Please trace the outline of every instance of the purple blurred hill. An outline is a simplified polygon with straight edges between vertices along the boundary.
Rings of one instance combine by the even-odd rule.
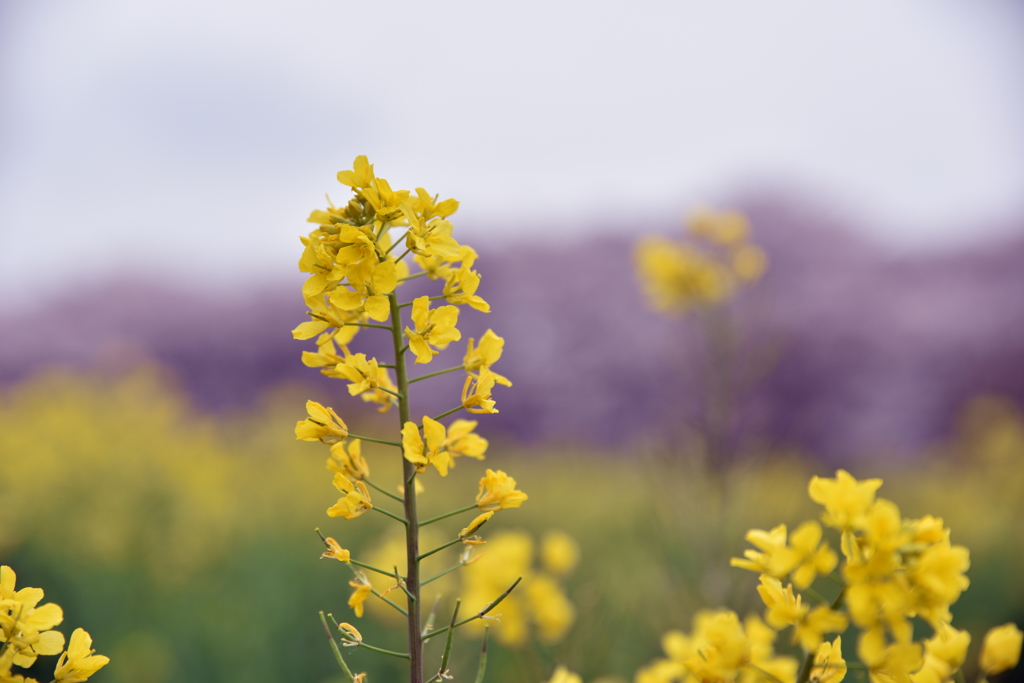
[[[797,203],[762,197],[742,203],[754,223],[755,240],[769,252],[772,267],[763,283],[733,307],[744,356],[760,373],[740,379],[735,416],[743,433],[798,446],[833,461],[866,451],[910,451],[946,435],[962,402],[979,393],[1001,393],[1024,402],[1024,231],[1002,242],[949,253],[895,257],[864,241],[825,212]],[[703,398],[700,382],[709,358],[693,319],[665,319],[646,308],[633,275],[631,239],[607,232],[575,242],[476,243],[483,280],[480,292],[492,305],[493,314],[465,311],[460,325],[465,337],[478,336],[489,327],[506,338],[506,352],[496,369],[516,384],[494,392],[501,414],[488,418],[488,432],[504,431],[522,441],[570,438],[603,445],[622,445],[699,421]],[[32,311],[0,317],[0,385],[8,386],[49,366],[110,367],[152,357],[174,370],[198,406],[209,409],[245,408],[270,387],[291,381],[308,383],[313,394],[346,411],[362,409],[339,384],[301,365],[300,352],[312,344],[292,340],[289,331],[305,317],[297,286],[253,286],[205,297],[167,286],[124,280],[70,294]],[[443,411],[456,404],[462,376],[457,372],[439,379],[436,392],[449,398],[414,407],[414,413]],[[385,354],[387,341],[382,330],[361,331],[352,349]],[[465,347],[464,340],[436,361],[438,368],[458,364]],[[422,279],[409,283],[409,298],[425,290]]]

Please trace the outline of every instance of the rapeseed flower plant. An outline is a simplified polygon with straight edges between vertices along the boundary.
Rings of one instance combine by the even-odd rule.
[[[80,627],[73,632],[67,649],[64,653],[65,635],[52,629],[64,621],[63,610],[54,603],[39,604],[45,595],[43,589],[28,587],[16,589],[17,575],[10,566],[0,566],[0,681],[14,683],[37,683],[34,679],[12,672],[14,666],[25,668],[32,666],[40,655],[60,655],[54,673],[54,682],[67,683],[81,683],[109,662],[109,657],[94,654],[91,636]]]
[[[840,683],[850,667],[867,671],[872,683],[944,683],[964,679],[960,673],[971,639],[968,633],[953,627],[950,607],[970,584],[965,574],[970,565],[968,549],[951,543],[950,532],[941,519],[928,515],[915,519],[903,518],[895,503],[875,496],[882,483],[880,479],[859,480],[840,469],[834,478],[812,477],[807,491],[811,499],[824,507],[820,522],[838,534],[842,561],[823,538],[822,526],[815,520],[804,521],[791,536],[783,524],[768,531],[753,529],[745,537],[756,548],[731,561],[732,566],[760,574],[758,592],[765,606],[764,621],[752,614],[744,625],[733,612],[699,613],[692,634],[671,631],[662,642],[667,658],[656,660],[636,674],[636,683],[674,683],[692,678],[703,683],[724,683],[741,680],[780,683]],[[1012,623],[991,630],[984,640],[980,659],[981,679],[1017,665],[1021,648],[1021,631]],[[759,660],[752,645],[753,633],[766,624],[770,632],[762,636],[762,643],[774,642],[776,634],[790,629],[792,642],[803,652],[803,663],[762,650]],[[843,657],[841,636],[852,623],[860,631],[855,644],[859,662],[848,664]],[[915,641],[915,618],[930,626],[932,636]],[[829,599],[816,578],[823,577],[837,585]]]
[[[412,378],[409,365],[426,365],[463,335],[458,328],[461,305],[486,313],[490,305],[477,293],[481,280],[475,251],[455,240],[450,218],[459,208],[455,199],[440,200],[422,188],[398,191],[376,173],[365,156],[359,156],[350,170],[338,172],[338,181],[353,191],[346,205],[313,211],[307,220],[317,227],[303,238],[299,269],[309,275],[301,290],[311,319],[292,330],[295,339],[315,340],[317,350],[303,352],[302,362],[329,377],[346,380],[348,393],[379,404],[381,412],[398,407],[398,438],[355,436],[334,409],[308,400],[307,418],[296,423],[296,439],[321,442],[331,447],[327,464],[341,498],[326,513],[351,521],[373,510],[404,526],[404,572],[394,563],[381,568],[356,559],[331,538],[323,538],[327,550],[321,557],[339,559],[355,571],[349,605],[360,618],[366,602],[376,597],[402,615],[407,623],[407,652],[392,652],[365,642],[348,624],[332,633],[321,613],[335,656],[348,681],[362,680],[346,664],[338,645],[371,650],[408,660],[412,683],[425,681],[424,643],[438,634],[448,634],[439,669],[429,680],[449,679],[448,664],[455,629],[484,618],[523,580],[521,575],[492,591],[472,616],[458,620],[459,602],[447,628],[432,630],[433,615],[424,623],[422,587],[435,579],[422,579],[419,566],[424,559],[452,545],[475,546],[488,542],[477,534],[496,511],[519,507],[528,497],[505,472],[486,470],[474,503],[421,522],[416,498],[424,492],[420,480],[431,467],[443,478],[459,457],[485,459],[488,442],[475,432],[477,421],[458,419],[445,426],[441,420],[459,411],[481,414],[497,413],[494,385],[510,386],[512,382],[489,369],[501,356],[504,340],[489,329],[477,345],[471,338],[462,365]],[[463,369],[467,375],[458,406],[439,415],[410,419],[410,386],[417,381]],[[393,490],[371,481],[370,468],[358,445],[365,440],[396,447],[403,464],[403,478]],[[420,527],[474,510],[479,514],[451,539],[424,553]],[[385,362],[348,348],[360,331],[373,328],[390,333],[394,356]],[[405,282],[422,276],[444,282],[441,294],[400,302],[397,293]],[[546,638],[558,633],[571,607],[560,616],[550,617],[540,630]],[[392,585],[382,591],[375,589],[362,570],[387,577]],[[390,593],[405,595],[404,608],[386,595]],[[381,506],[390,500],[402,506],[398,513]],[[466,554],[448,572],[473,562]],[[378,502],[371,502],[370,488],[375,489]],[[406,257],[420,268],[412,273]],[[431,302],[442,299],[447,303],[432,308]],[[480,677],[487,659],[481,656]],[[539,582],[533,592],[547,590]]]

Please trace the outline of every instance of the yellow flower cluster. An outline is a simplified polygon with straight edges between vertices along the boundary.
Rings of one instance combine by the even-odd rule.
[[[495,611],[491,629],[499,643],[511,647],[521,647],[529,641],[532,626],[539,641],[549,645],[562,641],[575,621],[575,608],[566,595],[559,580],[572,572],[578,559],[578,548],[575,541],[563,532],[551,531],[543,537],[539,550],[540,568],[533,567],[537,550],[533,536],[523,531],[508,531],[493,534],[483,554],[466,569],[463,604],[473,611],[484,606],[518,577],[523,577],[521,588],[504,599]]]
[[[0,567],[0,667],[0,681],[15,683],[35,683],[35,679],[12,673],[13,666],[26,668],[32,666],[40,655],[54,655],[62,653],[65,644],[64,634],[51,630],[63,621],[63,610],[54,603],[39,604],[44,595],[43,589],[27,587],[16,591],[16,573],[7,565]],[[61,654],[54,672],[54,681],[61,683],[78,683],[84,681],[110,661],[108,657],[93,654],[91,636],[79,627],[73,632],[67,650]]]
[[[733,611],[698,613],[692,634],[669,633],[662,643],[668,658],[657,660],[637,674],[637,683],[672,683],[692,676],[703,683],[750,681],[839,683],[847,671],[838,635],[830,642],[825,635],[844,633],[851,622],[858,627],[857,654],[873,683],[947,683],[957,673],[965,659],[971,635],[952,627],[950,607],[967,587],[968,549],[951,544],[942,520],[931,516],[914,519],[902,518],[895,503],[875,496],[882,483],[879,479],[859,481],[841,469],[834,478],[812,477],[809,487],[810,498],[824,507],[820,522],[840,533],[841,565],[839,556],[823,539],[822,525],[813,520],[803,522],[791,535],[784,524],[767,531],[753,529],[745,537],[754,546],[730,564],[760,574],[759,593],[765,606],[764,619],[751,615],[742,625]],[[990,674],[1014,667],[1019,659],[1021,636],[1015,625],[1009,624],[993,629],[985,638],[980,668]],[[775,656],[772,647],[777,632],[791,628],[791,642],[799,645],[806,657],[798,680],[796,659]],[[831,602],[811,587],[818,576],[827,576],[842,586]],[[932,636],[920,641],[914,641],[913,618],[920,618],[931,626]]]
[[[749,224],[745,216],[737,212],[720,212],[700,210],[689,215],[686,220],[690,237],[701,244],[680,243],[661,237],[650,237],[640,242],[636,249],[635,258],[639,278],[653,306],[661,312],[681,314],[698,307],[713,306],[724,302],[742,285],[757,282],[767,269],[767,257],[763,250],[749,242]]]

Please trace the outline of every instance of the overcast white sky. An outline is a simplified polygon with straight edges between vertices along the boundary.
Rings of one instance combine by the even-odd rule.
[[[0,310],[125,270],[152,272],[181,283],[254,281],[292,273],[307,212],[322,205],[324,192],[344,198],[334,174],[363,152],[395,186],[419,185],[462,201],[456,229],[469,240],[492,233],[541,234],[555,227],[578,235],[592,223],[643,232],[645,217],[674,216],[695,202],[723,201],[740,190],[765,185],[796,188],[862,217],[880,238],[904,249],[966,241],[962,228],[1024,212],[1024,13],[1013,0],[734,0],[658,2],[382,2],[210,0],[96,0],[76,2],[0,0]]]

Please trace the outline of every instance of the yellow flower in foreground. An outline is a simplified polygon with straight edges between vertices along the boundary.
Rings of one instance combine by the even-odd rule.
[[[787,525],[781,524],[768,531],[757,529],[750,529],[744,537],[747,541],[761,550],[762,552],[749,549],[744,551],[744,558],[731,558],[730,562],[731,566],[769,575],[781,579],[788,572],[788,568],[783,567],[782,571],[778,571],[780,563],[777,559],[777,554],[786,546],[787,534]]]
[[[327,514],[332,517],[342,517],[348,520],[356,518],[372,507],[368,490],[365,484],[361,481],[352,482],[338,471],[334,476],[333,483],[338,490],[345,495],[333,506],[327,510]]]
[[[989,630],[984,637],[979,662],[980,668],[988,675],[994,675],[1015,667],[1019,662],[1024,634],[1014,623],[1008,623]]]
[[[827,542],[821,543],[822,533],[821,526],[815,521],[807,521],[800,525],[790,536],[789,545],[781,549],[773,559],[779,565],[774,569],[781,570],[783,574],[792,572],[792,581],[797,588],[804,589],[812,584],[816,576],[828,574],[835,568],[838,562],[838,556],[829,546]]]
[[[685,665],[696,678],[704,683],[720,682],[733,680],[739,671],[749,663],[750,655],[750,645],[743,627],[735,613],[729,611],[716,613],[708,618],[703,633],[704,646],[695,654],[685,659]]]
[[[446,476],[451,462],[451,455],[444,449],[446,438],[446,430],[443,425],[429,417],[424,416],[422,424],[423,433],[426,438],[421,437],[419,428],[414,422],[406,422],[402,429],[402,435],[403,451],[405,459],[417,466],[418,471],[422,472],[427,465],[433,465],[442,477]]]
[[[488,329],[481,338],[479,344],[475,346],[475,338],[470,338],[464,360],[464,366],[468,373],[476,372],[484,368],[489,368],[500,359],[503,351],[504,339]],[[512,386],[511,382],[506,378],[494,373],[496,382],[505,386]]]
[[[923,662],[921,644],[898,640],[890,644],[886,643],[884,629],[874,628],[862,633],[857,648],[859,658],[868,667],[872,683],[910,683],[910,673],[919,670]]]
[[[429,363],[438,352],[431,346],[443,349],[451,342],[461,339],[461,333],[456,327],[458,320],[459,309],[455,306],[441,306],[433,310],[429,309],[429,297],[421,296],[413,301],[411,317],[416,329],[405,328],[410,350],[416,355],[416,363]]]
[[[841,651],[841,637],[837,636],[832,643],[824,642],[817,648],[814,659],[814,666],[811,671],[809,679],[810,683],[840,683],[844,678],[847,672],[847,667]]]
[[[350,562],[350,551],[343,549],[337,541],[330,537],[326,537],[324,542],[328,549],[322,554],[320,559],[336,559],[343,562],[348,563]]]
[[[969,633],[955,629],[947,624],[942,624],[933,637],[925,641],[925,650],[924,663],[920,670],[911,675],[912,683],[944,683],[950,680],[966,659],[967,649],[971,640]]]
[[[848,529],[858,524],[863,516],[874,502],[876,490],[883,484],[882,479],[871,479],[859,482],[844,470],[837,470],[835,479],[827,479],[814,476],[809,483],[809,495],[812,500],[824,506],[826,510],[821,519],[828,526],[841,530]]]
[[[72,634],[67,651],[61,655],[55,670],[54,679],[61,683],[80,683],[84,681],[110,661],[108,657],[94,654],[91,636],[84,630],[78,627]]]
[[[374,178],[373,165],[369,164],[367,156],[363,155],[358,155],[354,162],[352,171],[345,170],[337,172],[337,178],[339,182],[353,188],[362,188],[369,187]]]
[[[339,442],[348,436],[348,429],[344,422],[335,412],[332,408],[326,407],[312,400],[307,400],[306,407],[309,417],[304,420],[297,422],[295,430],[297,440],[320,441],[329,445]]]
[[[582,683],[582,678],[577,674],[570,672],[565,666],[558,666],[554,672],[552,677],[547,683]]]
[[[360,574],[348,583],[354,590],[348,601],[348,606],[354,610],[356,616],[361,618],[364,613],[364,604],[367,599],[372,593],[372,586],[365,577]]]
[[[513,508],[518,508],[529,497],[525,493],[515,490],[516,484],[515,480],[500,470],[495,472],[487,468],[484,478],[480,479],[478,495],[476,499],[477,505],[480,509],[486,511]]]

